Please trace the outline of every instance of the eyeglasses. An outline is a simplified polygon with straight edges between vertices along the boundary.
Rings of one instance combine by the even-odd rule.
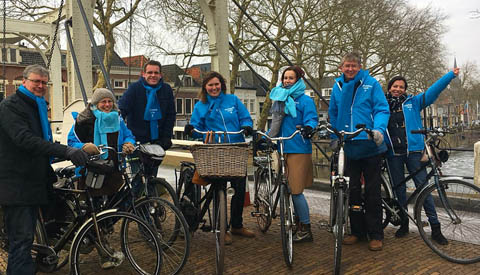
[[[37,85],[41,84],[40,83],[44,85],[44,86],[48,85],[48,81],[36,80],[28,79],[27,77],[27,80],[31,81]]]

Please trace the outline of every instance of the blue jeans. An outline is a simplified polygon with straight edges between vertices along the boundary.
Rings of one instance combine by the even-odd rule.
[[[388,157],[387,159],[392,181],[393,189],[397,197],[399,203],[407,210],[406,184],[401,182],[405,180],[404,165],[406,165],[408,172],[412,174],[419,170],[422,164],[421,164],[420,160],[422,156],[422,152],[411,152],[408,154],[398,156]],[[430,224],[433,225],[439,223],[434,204],[433,197],[429,194],[426,199],[423,206]],[[417,188],[422,188],[427,182],[427,172],[425,167],[412,178],[416,187]]]
[[[35,268],[36,268],[31,256],[31,250],[33,245],[35,228],[36,226],[38,211],[38,207],[34,206],[4,206],[5,223],[9,241],[7,275],[30,275],[35,274]]]

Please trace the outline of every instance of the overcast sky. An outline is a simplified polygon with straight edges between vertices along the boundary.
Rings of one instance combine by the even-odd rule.
[[[460,66],[468,60],[475,61],[480,68],[480,18],[473,20],[471,12],[475,10],[480,10],[480,0],[408,0],[413,5],[422,8],[428,5],[438,9],[444,14],[450,17],[444,22],[447,31],[442,40],[447,49],[447,59],[449,67],[453,67],[453,56],[456,56],[458,65]]]

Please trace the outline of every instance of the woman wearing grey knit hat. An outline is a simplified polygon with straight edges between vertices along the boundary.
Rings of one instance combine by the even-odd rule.
[[[103,88],[97,88],[94,92],[90,102],[83,111],[78,114],[75,118],[75,122],[68,136],[68,145],[78,148],[82,148],[86,152],[90,154],[95,154],[99,153],[97,146],[102,145],[107,145],[127,154],[131,154],[134,149],[135,138],[131,132],[126,126],[118,111],[118,107],[116,104],[116,100],[113,94],[110,90]],[[108,176],[103,188],[94,191],[100,195],[111,195],[115,193],[122,184],[121,174],[117,171]],[[115,154],[105,154],[101,157],[111,159],[115,162],[119,162]]]

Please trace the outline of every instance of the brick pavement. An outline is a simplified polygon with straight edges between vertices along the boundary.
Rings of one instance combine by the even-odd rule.
[[[278,219],[273,221],[271,227],[267,233],[263,234],[257,228],[255,219],[249,215],[253,208],[248,206],[244,211],[244,225],[254,230],[257,235],[254,239],[249,239],[233,236],[234,242],[231,246],[226,246],[225,267],[225,274],[323,274],[331,274],[333,259],[333,236],[323,226],[326,222],[326,213],[328,213],[328,194],[312,190],[306,190],[305,194],[309,203],[311,211],[312,229],[314,237],[314,243],[296,244],[294,248],[294,261],[293,268],[287,268],[284,262],[282,253],[279,223]],[[430,250],[416,232],[411,233],[406,237],[398,240],[394,236],[395,228],[390,226],[385,229],[384,250],[377,252],[368,251],[366,242],[360,243],[350,246],[344,246],[342,260],[343,274],[453,274],[458,275],[479,274],[480,264],[463,265],[451,263],[443,259]],[[213,233],[197,231],[192,239],[191,254],[182,274],[214,274],[215,270]],[[0,250],[0,272],[4,272],[5,268],[6,253]],[[68,270],[65,268],[53,274],[68,274]],[[108,274],[121,274],[111,269]],[[250,188],[254,187],[250,183]]]

